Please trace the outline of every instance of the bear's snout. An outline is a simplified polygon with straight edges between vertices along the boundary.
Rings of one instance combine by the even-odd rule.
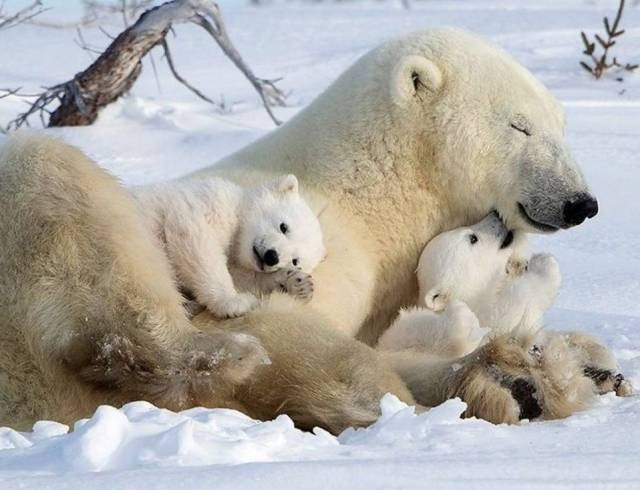
[[[581,224],[585,219],[594,217],[598,212],[598,203],[596,199],[587,194],[582,194],[578,199],[571,201],[566,201],[563,208],[563,217],[564,221],[567,226],[573,226]]]
[[[264,264],[271,267],[277,265],[279,262],[279,256],[276,250],[274,249],[269,249],[264,253],[263,260]]]

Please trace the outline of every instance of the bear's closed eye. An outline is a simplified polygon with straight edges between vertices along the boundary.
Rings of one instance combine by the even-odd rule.
[[[521,127],[513,123],[511,123],[510,126],[517,131],[518,131],[526,135],[527,136],[531,136],[531,132],[525,128],[523,127]]]

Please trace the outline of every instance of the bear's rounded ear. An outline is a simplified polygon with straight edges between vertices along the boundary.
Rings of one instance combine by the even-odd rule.
[[[449,301],[449,295],[445,293],[439,288],[432,288],[425,296],[424,301],[427,308],[435,312],[438,312],[444,310]]]
[[[434,93],[442,86],[443,79],[441,70],[432,62],[423,56],[413,55],[407,55],[398,62],[394,68],[391,80],[391,96],[393,101],[399,105],[404,105],[422,94]]]
[[[283,193],[299,193],[299,187],[298,180],[296,176],[292,174],[288,174],[277,181],[276,186],[276,191]]]

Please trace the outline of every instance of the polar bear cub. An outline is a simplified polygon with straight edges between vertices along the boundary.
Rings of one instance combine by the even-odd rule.
[[[478,318],[480,325],[497,334],[512,333],[518,329],[537,330],[542,326],[541,321],[544,314],[552,305],[557,295],[561,281],[559,266],[555,258],[548,254],[536,254],[527,259],[523,258],[526,246],[526,235],[520,234],[516,235],[506,227],[496,213],[492,213],[474,226],[458,228],[438,235],[425,247],[418,263],[417,274],[423,306],[435,311],[442,311],[451,300],[463,301]]]
[[[497,214],[493,213],[474,226],[458,228],[438,235],[428,243],[420,257],[417,274],[422,302],[418,307],[401,311],[397,320],[380,339],[379,348],[386,350],[413,349],[439,356],[460,356],[472,351],[478,346],[486,333],[534,332],[542,327],[541,321],[545,311],[550,308],[558,292],[561,278],[557,262],[551,255],[537,254],[526,260],[520,258],[525,245],[523,236],[515,237],[513,232],[507,229]]]
[[[157,238],[162,242],[179,286],[188,294],[218,317],[234,317],[242,315],[256,306],[259,300],[251,293],[237,291],[228,266],[232,265],[253,273],[251,282],[261,292],[268,293],[277,289],[283,290],[301,299],[309,299],[313,291],[313,283],[310,274],[326,255],[321,228],[317,217],[300,194],[297,177],[287,174],[254,187],[244,188],[222,178],[205,178],[141,187],[132,189],[147,222]]]
[[[603,393],[614,391],[619,397],[633,394],[633,387],[618,370],[617,362],[612,352],[593,337],[580,332],[556,332],[543,330],[542,316],[551,307],[559,289],[561,278],[558,263],[550,254],[536,254],[524,260],[526,235],[515,235],[507,229],[497,214],[491,214],[479,223],[440,234],[427,244],[419,260],[417,274],[422,302],[420,306],[402,310],[396,320],[379,340],[378,349],[389,351],[414,351],[435,358],[456,358],[471,353],[482,343],[487,334],[506,334],[536,341],[530,354],[540,359],[544,350],[553,358],[554,346],[565,345],[571,350],[572,356],[558,356],[555,361],[563,363],[565,369],[572,362],[582,366],[584,375],[593,381],[596,392]]]

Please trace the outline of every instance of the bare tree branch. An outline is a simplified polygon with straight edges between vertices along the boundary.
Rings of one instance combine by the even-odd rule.
[[[95,59],[95,55],[99,55],[103,52],[97,48],[90,46],[85,40],[82,31],[80,27],[76,27],[77,38],[74,40],[75,44],[79,46],[83,51],[87,52],[91,60]]]
[[[213,105],[216,105],[216,103],[190,84],[187,80],[180,76],[175,67],[173,59],[166,39],[162,39],[162,44],[164,51],[165,56],[169,67],[176,80],[185,86],[189,90],[197,96],[207,102]]]
[[[273,105],[284,106],[286,95],[274,84],[278,81],[258,78],[244,61],[228,36],[217,5],[213,0],[172,0],[144,12],[135,23],[121,32],[88,68],[74,76],[71,80],[45,89],[27,110],[9,124],[10,129],[28,125],[28,118],[37,113],[42,117],[52,103],[60,103],[50,114],[48,126],[71,126],[92,124],[97,117],[99,110],[129,91],[137,79],[142,69],[142,59],[158,44],[164,48],[168,65],[174,77],[182,84],[201,99],[215,105],[214,101],[186,81],[177,71],[165,37],[173,25],[179,23],[193,23],[205,29],[215,40],[224,53],[245,76],[258,93],[268,114],[275,123],[279,124],[272,110]]]
[[[0,99],[5,98],[9,96],[18,94],[21,89],[21,87],[13,89],[0,89]]]
[[[117,14],[121,16],[125,27],[129,27],[129,21],[153,5],[154,0],[113,0],[109,1],[95,0],[81,0],[84,6],[86,19],[98,19],[108,15]]]
[[[0,30],[7,29],[28,21],[39,15],[46,10],[42,5],[41,0],[37,0],[13,14],[4,13],[4,1],[0,7]]]
[[[287,96],[274,85],[279,80],[270,80],[257,78],[246,64],[232,43],[227,33],[221,18],[217,4],[213,2],[198,2],[206,5],[202,8],[203,14],[197,13],[192,21],[205,29],[216,41],[224,53],[230,58],[237,68],[241,71],[254,87],[262,99],[264,107],[275,124],[282,124],[274,115],[271,108],[273,105],[284,106]],[[207,17],[214,21],[213,26]]]

